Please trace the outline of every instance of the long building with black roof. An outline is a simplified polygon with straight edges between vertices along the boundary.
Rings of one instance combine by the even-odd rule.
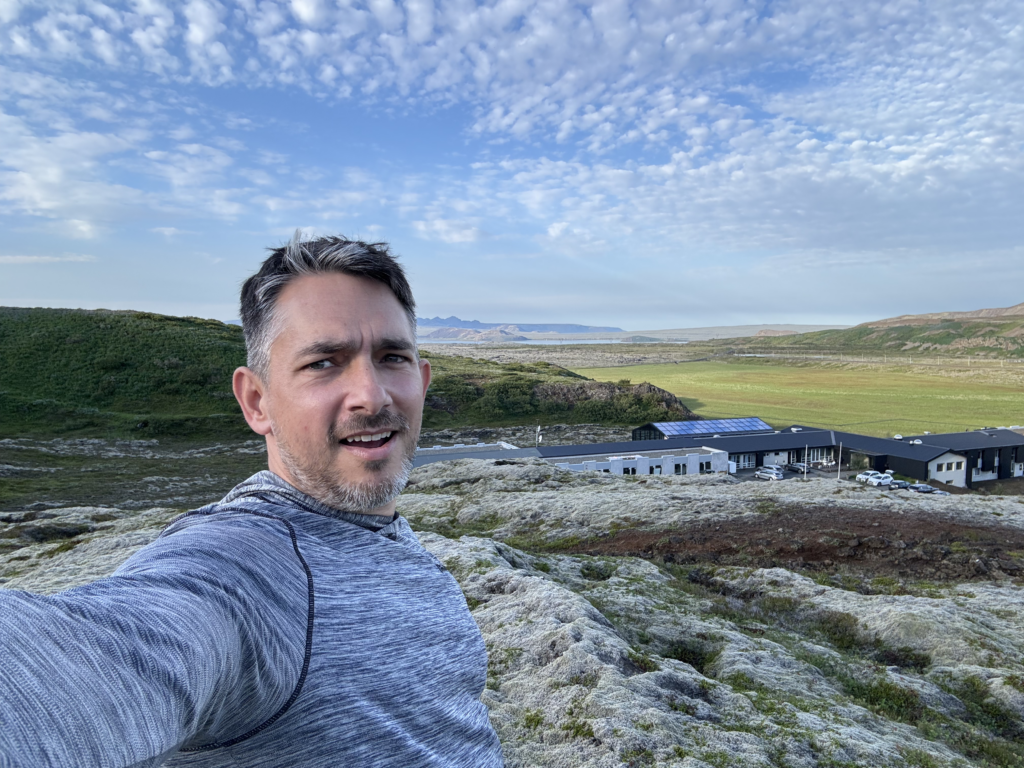
[[[818,427],[794,425],[785,429],[764,433],[701,435],[578,445],[541,446],[511,449],[498,444],[421,449],[414,460],[414,466],[461,458],[501,459],[538,458],[569,469],[603,471],[618,474],[682,474],[750,469],[762,466],[803,462],[833,468],[838,460],[844,466],[892,472],[924,482],[931,480],[965,488],[982,481],[1024,476],[1024,433],[1002,428],[959,433],[929,434],[904,438],[880,438]]]

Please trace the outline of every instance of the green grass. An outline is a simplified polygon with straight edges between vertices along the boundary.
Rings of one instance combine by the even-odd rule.
[[[32,504],[68,506],[121,506],[128,500],[138,506],[165,506],[184,509],[200,506],[221,497],[244,478],[266,467],[266,454],[234,450],[231,444],[190,456],[188,449],[198,447],[193,444],[174,445],[163,443],[153,447],[153,456],[60,456],[40,450],[46,445],[17,447],[0,445],[0,464],[8,467],[4,477],[0,477],[0,511],[24,508]]]
[[[459,426],[501,426],[562,423],[637,424],[668,415],[682,420],[690,414],[666,394],[637,393],[629,383],[617,384],[610,397],[594,397],[586,391],[586,378],[548,362],[505,364],[456,356],[450,357],[424,353],[432,367],[432,382],[427,396],[423,422],[425,429]]]
[[[220,441],[252,437],[230,389],[233,370],[246,363],[242,328],[212,320],[128,311],[0,308],[0,437],[19,436],[178,438]],[[567,423],[633,424],[661,417],[685,418],[690,414],[668,394],[636,391],[630,386],[597,385],[568,370],[548,363],[504,364],[467,358],[423,355],[431,361],[434,373],[424,412],[425,428]]]
[[[899,367],[869,367],[833,365],[785,365],[763,360],[737,361],[579,369],[575,372],[599,381],[616,381],[623,378],[649,382],[678,396],[691,410],[709,419],[757,415],[775,427],[799,424],[840,428],[876,436],[954,431],[990,426],[1024,423],[1024,406],[1018,384],[986,377],[959,378],[940,375]]]
[[[836,354],[915,357],[927,356],[1018,359],[1024,356],[1024,338],[1021,334],[1024,318],[1015,316],[999,318],[983,318],[968,320],[935,320],[883,327],[859,326],[847,329],[820,331],[780,337],[749,337],[699,342],[692,346],[714,350],[730,349],[741,352],[763,352],[783,354]]]

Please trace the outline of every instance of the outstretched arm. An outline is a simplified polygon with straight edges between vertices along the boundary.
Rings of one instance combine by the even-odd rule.
[[[183,526],[138,552],[112,577],[51,596],[0,590],[0,766],[4,767],[156,766],[180,748],[227,741],[244,734],[271,716],[290,698],[298,683],[304,655],[309,604],[307,577],[282,522],[229,515],[221,519]]]

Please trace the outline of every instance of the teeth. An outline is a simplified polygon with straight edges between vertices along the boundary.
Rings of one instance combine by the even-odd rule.
[[[368,442],[382,440],[391,436],[392,432],[386,432],[372,435],[359,435],[348,438],[344,441],[349,443],[358,442]]]

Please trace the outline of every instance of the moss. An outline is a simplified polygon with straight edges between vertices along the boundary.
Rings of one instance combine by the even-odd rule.
[[[569,734],[573,738],[594,738],[594,732],[590,722],[583,719],[572,718],[562,725],[561,729]]]
[[[596,687],[600,679],[600,674],[595,670],[585,673],[578,673],[570,676],[566,684],[569,685],[578,685],[588,688],[592,688]]]
[[[645,651],[638,649],[631,649],[628,653],[628,658],[637,668],[646,673],[657,671],[661,668],[654,659]]]
[[[810,623],[814,629],[835,647],[841,650],[854,650],[865,644],[859,628],[859,622],[856,617],[848,613],[833,611],[826,611],[814,617]]]
[[[700,759],[707,763],[715,768],[729,768],[731,758],[728,752],[719,750],[708,751],[701,754]]]
[[[681,700],[676,697],[670,697],[667,701],[669,708],[673,711],[680,712],[692,716],[696,714],[697,710],[696,706],[686,701]]]
[[[1024,676],[1011,674],[1004,678],[1004,683],[1024,694]]]
[[[736,690],[745,691],[754,691],[758,690],[762,687],[748,675],[742,672],[737,672],[726,677],[721,680]]]
[[[912,648],[905,646],[894,648],[886,647],[880,645],[874,654],[875,659],[887,666],[896,666],[902,669],[908,669],[918,672],[924,671],[932,662],[931,656],[927,653],[919,652]]]
[[[865,683],[850,677],[843,677],[839,679],[848,694],[873,710],[893,719],[908,723],[916,723],[924,713],[924,708],[919,695],[915,690],[903,687],[885,679],[877,679]]]
[[[523,652],[523,648],[513,647],[500,648],[488,642],[487,646],[488,662],[486,688],[496,691],[500,689],[501,677],[508,670],[511,665]]]
[[[628,768],[638,768],[641,766],[650,766],[655,764],[655,754],[649,749],[632,748],[621,752],[620,758]]]
[[[76,539],[69,539],[39,554],[39,557],[51,558],[64,552],[67,552],[73,549],[81,543],[81,541]]]
[[[928,753],[921,750],[908,748],[901,750],[901,755],[908,765],[914,768],[939,768],[939,764],[937,760]]]
[[[524,726],[530,730],[535,730],[543,726],[545,721],[542,710],[538,709],[527,710],[524,716]]]
[[[613,563],[598,561],[586,561],[581,567],[580,572],[583,577],[589,580],[598,581],[608,580],[615,572],[617,566]]]
[[[946,684],[946,689],[961,700],[967,708],[969,722],[1001,738],[1024,741],[1024,726],[1016,714],[1003,706],[992,697],[986,682],[975,676],[969,676],[953,684]]]
[[[706,670],[720,656],[722,648],[718,645],[710,645],[697,639],[684,639],[671,644],[662,655],[689,664],[702,674],[706,674]]]

